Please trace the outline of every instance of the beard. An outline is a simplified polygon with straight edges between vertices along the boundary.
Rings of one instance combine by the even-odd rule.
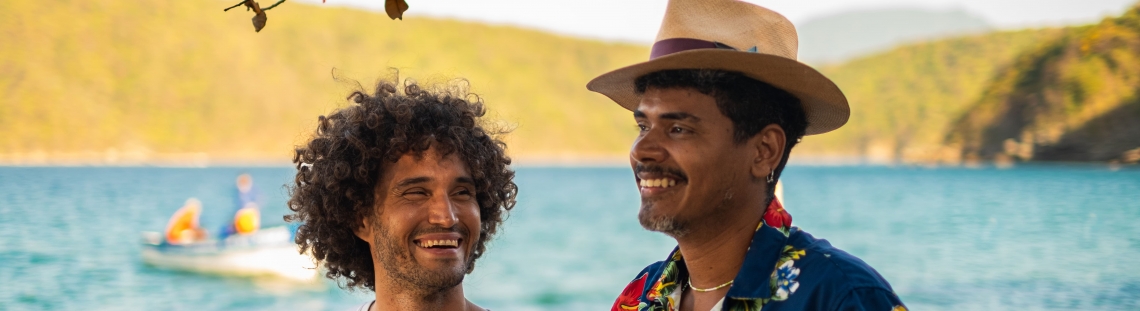
[[[643,200],[638,216],[639,221],[643,228],[652,231],[661,232],[674,238],[680,238],[686,236],[691,230],[694,222],[703,223],[708,219],[718,219],[727,213],[730,208],[730,202],[733,197],[733,189],[730,188],[725,190],[718,200],[710,200],[709,205],[714,206],[697,219],[682,219],[675,214],[671,215],[660,213],[654,214],[655,202]]]
[[[689,231],[689,226],[688,222],[679,220],[675,215],[655,215],[652,210],[654,207],[654,202],[643,202],[638,214],[639,221],[643,228],[652,231],[661,232],[674,238],[679,238],[685,236]]]
[[[384,226],[376,226],[377,230],[373,237],[374,255],[399,288],[407,289],[421,294],[426,297],[451,289],[461,284],[471,263],[470,254],[465,254],[463,264],[436,269],[432,269],[421,265],[404,245],[403,240],[391,235]],[[454,230],[439,228],[428,228],[420,227],[415,230],[412,236],[422,233],[445,232],[453,232]],[[469,238],[464,228],[457,228],[465,240]]]

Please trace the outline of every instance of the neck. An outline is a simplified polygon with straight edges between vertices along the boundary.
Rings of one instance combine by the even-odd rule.
[[[765,209],[764,199],[743,200],[722,209],[725,213],[718,215],[711,215],[700,224],[696,224],[688,234],[676,239],[689,273],[692,285],[699,288],[711,288],[734,279],[743,263],[748,249],[757,227],[762,220]],[[698,295],[706,294],[722,296],[728,292],[728,286],[716,291],[694,293]]]
[[[403,311],[426,310],[452,310],[473,311],[484,310],[464,298],[462,284],[440,291],[433,291],[411,288],[406,285],[402,285],[390,278],[382,278],[381,270],[377,270],[377,278],[375,294],[375,302],[369,310],[374,311]]]

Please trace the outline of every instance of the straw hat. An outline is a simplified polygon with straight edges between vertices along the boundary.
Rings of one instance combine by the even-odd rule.
[[[800,99],[805,110],[808,123],[806,135],[820,134],[837,129],[847,122],[850,112],[846,98],[833,82],[814,69],[797,61],[798,38],[794,26],[785,17],[771,10],[745,2],[729,0],[670,0],[660,29],[651,51],[650,60],[622,68],[600,75],[587,84],[588,89],[605,95],[630,111],[637,109],[640,99],[635,92],[634,80],[640,76],[662,70],[679,69],[712,69],[736,71],[784,90]]]

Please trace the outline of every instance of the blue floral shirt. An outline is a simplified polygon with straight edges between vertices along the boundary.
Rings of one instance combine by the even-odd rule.
[[[906,309],[885,279],[866,263],[852,255],[833,247],[828,241],[817,238],[793,226],[789,226],[778,229],[762,223],[756,231],[742,266],[726,295],[719,305],[720,310],[730,311],[743,310],[863,310],[902,311]],[[679,296],[689,275],[678,247],[665,260],[649,265],[628,285],[611,310],[672,311],[679,309]]]

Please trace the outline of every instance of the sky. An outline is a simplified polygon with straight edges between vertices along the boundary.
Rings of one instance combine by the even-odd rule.
[[[497,24],[513,25],[544,30],[567,35],[615,41],[646,43],[653,41],[666,5],[666,0],[576,0],[564,1],[542,0],[407,0],[410,8],[406,15],[451,18]],[[882,8],[923,8],[935,10],[948,10],[959,9],[978,15],[997,28],[1006,29],[1091,23],[1107,16],[1118,15],[1138,0],[877,0],[748,0],[754,3],[770,8],[786,16],[795,24],[841,12]],[[383,0],[328,0],[322,5],[319,0],[299,0],[321,5],[357,7],[383,11]]]

